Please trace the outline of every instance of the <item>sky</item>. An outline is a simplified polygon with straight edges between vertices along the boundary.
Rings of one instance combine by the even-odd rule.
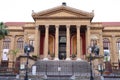
[[[92,21],[93,22],[120,22],[120,0],[0,0],[0,22],[32,22],[34,21],[31,15],[32,14],[32,10],[34,10],[34,12],[39,12],[43,10],[45,10],[56,7],[57,6],[59,6],[63,3],[61,2],[66,2],[67,6],[68,6],[78,9],[89,12],[93,12],[91,11],[94,10],[94,17]]]

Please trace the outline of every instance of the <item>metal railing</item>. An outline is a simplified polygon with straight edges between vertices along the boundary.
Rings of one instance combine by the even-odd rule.
[[[29,77],[41,76],[41,80],[43,77],[43,79],[48,80],[78,80],[82,79],[89,80],[90,76],[90,66],[88,62],[84,61],[38,61],[33,65],[36,66],[37,66],[36,73],[37,74],[32,76],[32,68],[29,68],[29,69],[28,73]],[[22,75],[24,76],[24,72]],[[95,76],[94,74],[93,76]],[[96,80],[98,80],[97,78]]]

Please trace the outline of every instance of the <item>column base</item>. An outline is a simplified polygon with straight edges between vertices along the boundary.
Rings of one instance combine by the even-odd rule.
[[[54,58],[54,60],[60,60],[58,58]]]
[[[47,79],[47,76],[45,74],[43,78],[46,79]]]
[[[70,79],[75,80],[76,78],[74,74]]]
[[[82,59],[81,58],[77,58],[76,61],[82,61]]]
[[[66,58],[66,60],[72,60],[70,58]]]
[[[50,60],[48,58],[44,58],[43,60]]]

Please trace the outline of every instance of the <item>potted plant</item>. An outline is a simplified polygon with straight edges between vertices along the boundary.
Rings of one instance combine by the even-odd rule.
[[[56,54],[52,53],[50,55],[53,60],[55,56],[55,55]]]
[[[95,57],[92,53],[90,57],[90,54],[86,54],[86,58],[89,62],[91,57],[91,60],[94,60],[95,58]]]
[[[12,54],[13,56],[13,61],[15,61],[15,58],[17,54],[19,51],[19,49],[12,49],[14,50],[10,50],[9,54]]]
[[[76,58],[76,54],[74,52],[71,56],[73,60]]]
[[[14,72],[17,73],[18,73],[18,67],[15,66],[15,60],[16,56],[19,51],[19,49],[12,49],[14,50],[10,50],[9,54],[12,54],[13,56],[13,63],[12,67],[14,68]]]

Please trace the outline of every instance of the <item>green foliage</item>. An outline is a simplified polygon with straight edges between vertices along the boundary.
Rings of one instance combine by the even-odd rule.
[[[8,29],[7,31],[6,27],[3,22],[0,22],[0,40],[4,38],[4,37],[8,35]]]
[[[49,55],[53,58],[56,56],[54,55],[56,54],[52,53]]]
[[[91,56],[90,58],[90,55],[85,57],[88,59],[89,62],[91,58],[92,61],[93,60],[97,58],[95,56]]]
[[[12,53],[15,57],[19,51],[19,49],[14,49],[16,50],[11,50],[11,52],[9,53]]]
[[[86,55],[86,58],[89,62],[91,58],[91,60],[99,59],[103,59],[105,57],[101,55],[97,56],[93,55],[93,53],[90,57],[90,53],[89,55]]]
[[[37,59],[39,57],[36,55],[32,55],[32,57]]]
[[[13,56],[13,61],[19,51],[19,49],[13,49],[15,50],[10,50],[10,54],[14,55]]]
[[[75,56],[77,55],[73,53],[71,56],[73,58],[77,57]]]

